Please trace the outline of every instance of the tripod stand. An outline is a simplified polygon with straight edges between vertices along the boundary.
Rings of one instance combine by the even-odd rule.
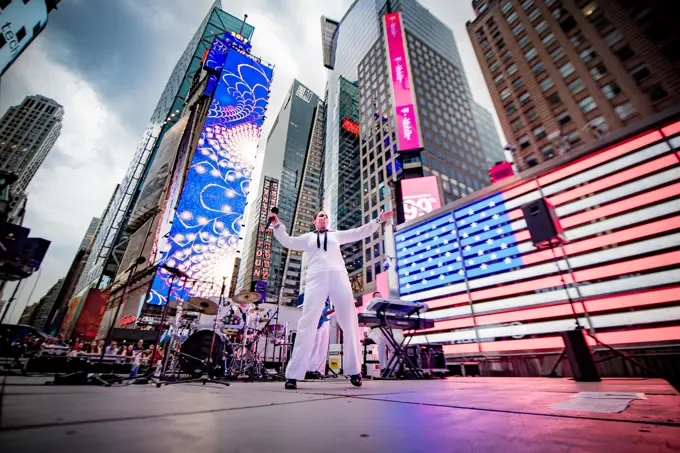
[[[677,382],[667,377],[611,346],[598,339],[593,330],[593,324],[590,319],[583,301],[581,301],[583,311],[586,316],[590,329],[586,329],[580,325],[580,321],[577,315],[573,300],[564,278],[562,271],[558,263],[554,248],[554,243],[550,240],[550,248],[552,255],[552,259],[557,268],[563,288],[565,289],[570,306],[571,306],[575,324],[575,330],[580,331],[592,339],[596,344],[605,348],[619,357],[635,366],[640,368],[653,377],[664,379],[677,390],[680,391],[680,382]],[[567,346],[561,352],[546,377],[557,377],[556,371],[558,366],[567,356]],[[600,379],[593,361],[592,366],[592,376],[588,376],[584,379],[577,379],[575,380],[594,381],[599,381]],[[563,257],[567,256],[561,244]],[[567,267],[571,269],[567,260]]]
[[[231,384],[217,380],[212,372],[214,368],[213,362],[213,358],[216,334],[217,326],[223,304],[226,285],[226,278],[223,278],[222,285],[219,298],[217,311],[213,325],[211,345],[208,356],[205,360],[201,361],[200,359],[178,351],[178,354],[186,356],[193,360],[200,361],[204,366],[201,370],[201,376],[187,379],[179,379],[172,381],[157,382],[156,385],[159,389],[162,384],[171,385],[195,382],[202,382],[204,386],[207,382],[228,386]],[[164,380],[164,373],[170,353],[170,343],[166,353],[165,361],[160,379]],[[179,360],[178,356],[175,360]]]

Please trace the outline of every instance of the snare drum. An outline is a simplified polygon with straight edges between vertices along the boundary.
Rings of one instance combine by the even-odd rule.
[[[285,326],[282,324],[273,324],[268,326],[267,330],[269,335],[272,335],[276,337],[278,336],[282,336],[283,335],[285,330]]]

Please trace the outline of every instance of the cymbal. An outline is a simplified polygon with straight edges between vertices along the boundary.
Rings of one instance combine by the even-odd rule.
[[[248,311],[251,313],[256,313],[263,312],[264,310],[258,307],[254,307],[256,308],[252,308]]]
[[[251,303],[260,302],[262,296],[258,293],[245,291],[240,293],[233,296],[232,299],[234,303],[241,304],[247,304]]]
[[[216,315],[218,311],[218,305],[213,301],[209,299],[201,297],[192,297],[186,301],[187,305],[186,311],[196,311],[206,315]]]

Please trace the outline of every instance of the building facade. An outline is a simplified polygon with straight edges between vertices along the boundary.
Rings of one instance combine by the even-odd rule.
[[[340,22],[322,20],[324,43],[324,63],[331,69],[328,79],[328,117],[326,137],[325,184],[325,205],[333,212],[340,208],[343,194],[339,186],[342,166],[359,161],[360,197],[357,209],[350,214],[357,222],[346,227],[357,226],[377,217],[380,209],[387,209],[394,182],[401,171],[389,70],[382,18],[389,12],[400,12],[404,24],[412,88],[417,108],[415,127],[422,137],[422,150],[420,154],[425,175],[437,175],[442,202],[449,202],[488,185],[488,155],[482,146],[473,113],[473,101],[451,30],[415,0],[360,0],[355,2]],[[353,253],[346,256],[348,267],[360,262],[363,282],[355,288],[363,292],[366,285],[374,285],[374,276],[384,271],[385,254],[382,233],[379,232],[357,247],[360,258]],[[345,118],[340,112],[342,87],[348,87],[344,81],[356,86],[357,119],[356,152],[354,143],[341,140]]]
[[[182,115],[189,91],[197,71],[202,67],[202,59],[216,36],[229,32],[236,33],[249,40],[255,28],[222,10],[220,0],[216,0],[179,59],[173,70],[145,131],[142,139],[124,178],[117,188],[107,210],[102,218],[100,227],[94,239],[92,250],[76,288],[77,295],[92,287],[105,288],[115,276],[128,244],[132,231],[126,230],[129,222],[133,220],[140,224],[139,218],[132,219],[133,209],[142,190],[147,175],[163,137],[179,120]],[[155,208],[149,207],[142,212],[135,212],[136,217],[148,215]]]
[[[258,203],[254,205],[255,211],[248,215],[253,223],[247,223],[248,233],[247,244],[242,269],[243,275],[241,288],[249,289],[249,274],[255,280],[268,281],[268,298],[277,299],[282,293],[286,279],[284,275],[290,254],[294,253],[290,269],[299,268],[302,255],[288,250],[275,241],[271,245],[268,269],[262,269],[254,263],[264,257],[259,256],[249,259],[255,252],[260,253],[262,245],[271,243],[271,232],[261,231],[265,227],[267,211],[263,211],[265,207],[277,206],[279,219],[290,233],[296,235],[309,231],[309,226],[305,229],[299,226],[303,221],[301,217],[296,227],[295,221],[301,190],[306,186],[317,191],[320,183],[320,164],[315,164],[314,168],[306,169],[315,126],[323,128],[317,121],[320,100],[318,96],[298,80],[294,80],[277,116],[267,139],[260,182]],[[297,295],[298,280],[291,274],[288,279],[285,303],[292,303]],[[276,195],[272,197],[269,191],[276,185]],[[308,210],[309,206],[299,205],[303,209]],[[269,190],[263,185],[270,183]]]
[[[26,97],[20,105],[10,107],[6,113],[0,121],[0,170],[16,174],[18,178],[11,188],[14,196],[19,196],[25,192],[27,187],[59,136],[61,131],[64,108],[54,100],[38,95]]]
[[[37,304],[35,309],[32,313],[29,324],[40,330],[44,330],[50,313],[64,282],[64,278],[58,280],[40,300]]]
[[[550,159],[582,144],[594,141],[606,132],[617,130],[677,104],[680,98],[680,33],[676,24],[679,8],[675,2],[651,1],[642,3],[630,1],[521,0],[474,0],[473,6],[478,16],[466,26],[506,137],[514,147],[514,159],[519,169],[525,169]]]
[[[313,230],[313,217],[322,209],[323,189],[323,143],[325,131],[325,107],[323,101],[318,99],[315,113],[298,189],[291,230],[291,234],[300,235]],[[303,253],[288,249],[285,263],[281,287],[281,302],[292,306],[301,290],[301,280],[303,265]]]
[[[504,146],[498,133],[494,123],[492,113],[474,101],[472,104],[472,113],[479,135],[480,145],[483,150],[488,168],[492,167],[498,162],[507,160],[503,149]]]

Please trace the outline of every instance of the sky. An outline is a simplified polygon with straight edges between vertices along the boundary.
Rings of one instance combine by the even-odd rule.
[[[53,242],[39,272],[22,283],[9,317],[9,322],[16,322],[27,304],[35,303],[66,273],[92,218],[101,216],[117,184],[121,181],[173,67],[212,4],[214,0],[64,0],[50,16],[47,27],[5,74],[0,82],[0,115],[28,95],[40,94],[58,101],[65,109],[62,133],[28,188],[28,203],[24,226],[31,229],[31,236],[47,238]],[[321,59],[320,19],[322,15],[339,20],[352,2],[348,0],[222,0],[223,9],[237,17],[248,14],[247,22],[254,26],[253,53],[275,66],[269,110],[262,134],[263,143],[294,77],[318,94],[323,95],[326,76]],[[474,18],[470,0],[420,0],[421,4],[452,29],[473,95],[477,102],[492,112],[493,106],[465,27],[466,21]],[[3,299],[8,299],[15,285],[8,284]]]

